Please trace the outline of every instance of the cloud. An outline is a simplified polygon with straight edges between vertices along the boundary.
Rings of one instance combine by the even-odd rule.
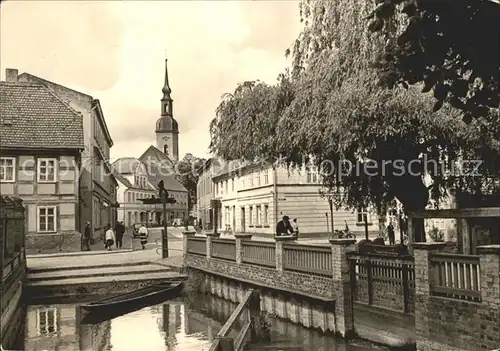
[[[112,157],[123,156],[140,156],[148,145],[155,144],[155,124],[160,115],[160,103],[165,67],[164,61],[167,49],[169,75],[174,103],[174,116],[180,124],[180,157],[189,152],[205,158],[210,140],[208,127],[223,94],[234,90],[239,82],[258,79],[273,83],[278,74],[284,70],[286,63],[284,52],[296,38],[300,29],[298,1],[254,1],[250,2],[230,1],[81,2],[2,2],[1,21],[1,54],[2,71],[7,67],[30,73],[89,94],[100,100],[109,129],[115,144],[111,152]]]

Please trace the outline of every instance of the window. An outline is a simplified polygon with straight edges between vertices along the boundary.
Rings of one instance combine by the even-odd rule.
[[[241,189],[244,189],[245,187],[245,180],[243,177],[241,180]]]
[[[360,223],[365,223],[365,221],[368,223],[370,223],[370,219],[368,211],[364,208],[360,207],[357,212],[357,222]]]
[[[56,225],[56,206],[42,206],[38,208],[38,232],[54,232],[57,230]]]
[[[56,159],[52,159],[42,158],[38,160],[38,182],[55,182],[56,180]]]
[[[261,172],[257,172],[256,175],[256,185],[259,186],[261,185]]]
[[[263,213],[264,224],[267,225],[268,223],[268,219],[269,207],[268,205],[264,205],[264,215]]]
[[[310,183],[317,183],[319,179],[317,169],[316,167],[311,167],[307,169],[307,182]]]
[[[257,216],[256,220],[256,224],[261,225],[262,223],[262,217],[261,206],[259,205],[257,206],[256,207],[256,216]]]
[[[269,182],[269,175],[268,177],[269,170],[265,170],[264,173],[264,184],[268,184]]]
[[[227,206],[225,208],[225,225],[230,225],[230,208],[231,207]]]
[[[37,332],[38,336],[42,336],[57,333],[58,329],[57,318],[57,308],[46,308],[44,309],[37,309]]]
[[[229,191],[228,184],[228,180],[225,181],[225,185],[226,193],[230,192]]]
[[[253,225],[253,206],[249,206],[249,224],[252,225]]]
[[[235,181],[233,177],[232,179],[232,183],[231,181],[232,186],[231,184],[232,191],[236,190],[235,189]]]
[[[15,180],[15,158],[11,157],[2,157],[0,160],[0,181],[3,182],[14,182]]]

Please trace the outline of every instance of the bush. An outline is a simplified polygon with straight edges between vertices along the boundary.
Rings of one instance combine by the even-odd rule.
[[[433,227],[428,234],[429,234],[429,237],[435,242],[444,242],[444,232],[435,227]]]

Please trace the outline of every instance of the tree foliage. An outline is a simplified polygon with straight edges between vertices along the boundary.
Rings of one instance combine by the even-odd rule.
[[[436,100],[435,109],[440,108],[445,101],[464,112],[463,118],[467,122],[479,117],[488,117],[489,110],[500,108],[500,1],[490,0],[377,0],[378,5],[368,17],[371,21],[368,27],[373,31],[391,30],[395,23],[400,27],[397,40],[386,43],[386,52],[378,61],[384,73],[384,79],[390,87],[401,81],[410,84],[423,83],[423,92],[432,91]]]
[[[414,173],[423,172],[422,167],[413,167],[413,173],[395,174],[395,161],[400,160],[406,165],[425,154],[428,161],[435,161],[447,166],[458,157],[482,157],[487,160],[488,171],[498,171],[500,146],[495,141],[499,128],[484,118],[468,124],[456,119],[457,111],[447,106],[438,110],[432,97],[421,93],[419,87],[381,86],[378,81],[379,73],[370,66],[385,51],[384,43],[396,40],[398,30],[387,30],[384,36],[374,36],[369,30],[365,20],[374,8],[369,2],[358,0],[317,0],[302,2],[301,10],[306,25],[290,52],[293,59],[292,71],[280,74],[277,84],[271,85],[256,81],[239,85],[233,93],[225,95],[217,110],[217,116],[211,123],[212,151],[226,159],[283,158],[289,166],[295,167],[311,161],[322,167],[324,185],[337,193],[338,206],[355,207],[372,203],[381,208],[396,197],[402,202],[406,210],[422,210],[429,202],[429,197],[439,200],[448,188],[459,184],[462,189],[479,190],[482,182],[480,177],[457,177],[441,167],[431,170],[432,186],[428,187],[422,176]],[[342,162],[358,165],[357,169],[339,175],[339,167]],[[336,168],[333,172],[330,163],[321,163],[325,160],[332,161]],[[370,173],[363,169],[371,162]]]
[[[189,193],[188,200],[188,210],[191,211],[196,203],[197,199],[197,185],[199,177],[198,171],[204,164],[206,160],[202,158],[198,158],[194,156],[190,153],[187,153],[184,157],[176,166],[176,172],[178,176],[178,180],[182,183]]]

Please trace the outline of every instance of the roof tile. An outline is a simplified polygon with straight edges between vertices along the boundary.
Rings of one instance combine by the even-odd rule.
[[[0,125],[1,129],[0,148],[48,148],[83,149],[84,145],[83,138],[83,117],[48,89],[42,85],[26,83],[20,83],[0,82],[0,114],[1,118]]]

